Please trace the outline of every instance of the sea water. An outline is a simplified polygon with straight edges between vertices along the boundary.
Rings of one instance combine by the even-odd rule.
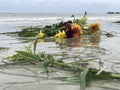
[[[61,21],[65,21],[70,20],[73,18],[70,16],[74,14],[54,14],[40,13],[0,13],[0,33],[3,32],[11,32],[19,30],[18,26],[35,26],[50,25],[54,23],[57,23]],[[120,26],[119,24],[113,23],[111,22],[119,21],[120,19],[120,15],[118,14],[103,14],[105,13],[97,14],[89,14],[88,12],[88,22],[87,22],[88,24],[92,22],[96,21],[100,22],[101,26],[101,30],[104,30],[110,32],[120,32],[119,30]],[[79,18],[83,17],[84,14],[75,14],[74,13],[75,18]]]

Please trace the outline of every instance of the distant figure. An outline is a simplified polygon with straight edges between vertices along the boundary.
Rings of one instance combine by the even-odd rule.
[[[73,15],[71,15],[71,17],[76,17]]]
[[[75,15],[71,15],[72,18],[73,16],[73,21],[75,21]]]
[[[84,18],[87,14],[87,12],[85,11]]]

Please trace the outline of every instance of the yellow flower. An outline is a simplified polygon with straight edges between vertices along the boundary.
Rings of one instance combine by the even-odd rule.
[[[93,34],[99,33],[98,32],[100,28],[100,26],[99,22],[95,22],[93,23],[88,26],[88,30]]]
[[[67,37],[66,36],[66,32],[63,30],[62,29],[61,36],[63,38]]]
[[[61,34],[61,33],[60,29],[57,34],[56,32],[55,38],[60,38]]]
[[[60,38],[60,34],[58,32],[55,36],[55,38]]]
[[[37,38],[43,38],[44,37],[44,33],[41,31],[40,31],[37,36],[39,37]]]
[[[66,34],[64,30],[60,31],[60,29],[57,34],[56,33],[55,38],[65,38],[66,36]]]

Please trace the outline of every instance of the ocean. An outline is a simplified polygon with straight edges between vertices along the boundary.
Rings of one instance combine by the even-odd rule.
[[[20,30],[19,26],[37,26],[50,25],[54,23],[59,23],[57,22],[71,20],[71,15],[74,15],[72,14],[55,14],[39,13],[0,13],[0,33],[5,32],[11,32]],[[89,14],[88,12],[88,22],[87,22],[88,24],[92,22],[96,21],[100,22],[101,26],[101,30],[107,31],[110,32],[115,32],[120,33],[120,29],[119,31],[120,26],[119,24],[113,23],[111,22],[119,21],[120,19],[120,14],[103,14],[105,13],[101,14]],[[84,14],[84,13],[82,14],[74,14],[75,16],[75,18],[79,18],[83,16]]]

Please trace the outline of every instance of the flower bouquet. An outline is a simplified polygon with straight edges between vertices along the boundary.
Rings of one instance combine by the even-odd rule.
[[[41,29],[37,36],[39,37],[37,38],[42,38],[46,36],[54,36],[56,38],[65,38],[80,37],[82,35],[87,35],[85,34],[89,35],[94,34],[98,34],[100,31],[100,26],[99,22],[94,22],[86,27],[85,28],[86,22],[88,18],[87,14],[85,12],[85,14],[82,18],[78,19],[75,19],[75,18],[72,20],[64,22],[63,21],[58,24],[55,24],[51,26],[46,26]],[[45,29],[48,27],[50,29]]]

